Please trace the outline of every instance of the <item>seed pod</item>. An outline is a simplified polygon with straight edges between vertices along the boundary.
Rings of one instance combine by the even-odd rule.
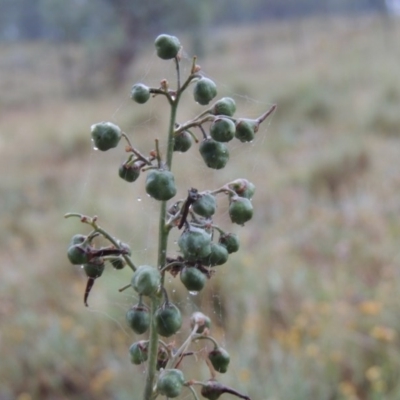
[[[209,317],[200,312],[197,312],[193,313],[190,319],[190,323],[191,329],[195,329],[194,328],[197,323],[198,327],[196,333],[200,334],[204,332],[205,329],[210,329],[211,325],[211,321]]]
[[[182,324],[182,317],[179,309],[171,302],[166,303],[157,310],[155,315],[155,319],[157,331],[160,335],[165,337],[169,337],[175,334],[180,328]]]
[[[138,365],[143,363],[143,362],[147,361],[148,357],[148,341],[146,341],[142,340],[134,343],[130,346],[129,351],[132,363]]]
[[[225,144],[216,141],[211,138],[207,138],[200,143],[199,150],[201,155],[204,161],[209,168],[216,169],[220,169],[224,168],[229,159],[229,153],[227,148]]]
[[[235,127],[235,123],[231,120],[227,118],[216,118],[210,128],[210,136],[215,140],[219,142],[228,142],[234,138],[236,129]]]
[[[183,284],[187,290],[192,291],[199,291],[203,289],[205,285],[207,279],[204,273],[195,267],[191,267],[185,266],[180,272],[180,279]]]
[[[157,200],[162,201],[170,200],[171,198],[175,196],[177,190],[175,184],[174,176],[169,170],[151,170],[148,174],[146,180],[146,192],[152,197]]]
[[[188,131],[183,131],[178,134],[174,136],[174,151],[181,152],[185,152],[189,150],[191,146],[193,141],[191,136]]]
[[[222,234],[219,238],[219,243],[226,248],[229,254],[233,253],[237,251],[238,251],[240,243],[238,238],[236,234],[232,233],[228,233],[226,234]]]
[[[255,185],[246,179],[241,178],[233,181],[228,184],[228,187],[235,192],[238,196],[243,197],[250,199],[254,196],[255,190]]]
[[[101,122],[91,126],[91,134],[94,144],[96,148],[102,151],[106,151],[117,146],[121,138],[122,134],[121,129],[116,125],[110,122]]]
[[[206,266],[210,266],[211,267],[219,265],[221,265],[227,262],[229,254],[226,248],[227,247],[225,247],[219,244],[213,243],[211,245],[211,250],[210,254],[206,257],[202,259],[202,263]]]
[[[231,199],[231,202],[229,208],[229,214],[232,222],[241,225],[248,221],[252,218],[253,214],[253,207],[251,202],[248,198],[236,197]]]
[[[214,115],[220,115],[233,116],[236,111],[236,105],[234,99],[228,97],[224,97],[217,101],[213,106],[210,112]]]
[[[241,141],[242,142],[250,142],[254,139],[255,135],[255,134],[258,130],[259,126],[259,124],[257,120],[245,119],[238,119],[236,122],[236,126],[235,137]]]
[[[175,369],[169,369],[162,371],[157,381],[157,389],[160,394],[169,398],[174,398],[180,395],[183,385],[185,381],[182,371]]]
[[[155,43],[156,50],[157,54],[161,59],[166,60],[172,59],[176,57],[181,47],[181,45],[178,38],[174,36],[162,34],[156,38]]]
[[[87,276],[87,277],[95,279],[99,277],[103,274],[105,267],[103,260],[100,258],[95,258],[97,259],[92,259],[90,262],[83,265],[84,270]]]
[[[217,95],[217,88],[214,82],[210,79],[204,77],[197,81],[194,87],[194,93],[193,91],[195,101],[201,105],[208,105],[211,100]]]
[[[193,227],[191,226],[190,228],[184,231],[178,240],[178,245],[182,253],[184,258],[189,261],[193,261],[199,259],[201,259],[209,255],[211,251],[211,235],[207,233],[204,229]]]
[[[67,255],[70,262],[75,265],[81,265],[89,262],[90,261],[90,257],[88,252],[86,248],[82,247],[79,243],[74,245],[70,246],[67,251]]]
[[[144,104],[145,103],[149,100],[150,96],[150,91],[149,87],[143,84],[139,83],[133,85],[131,91],[131,99],[140,104]]]
[[[217,372],[224,373],[227,371],[230,360],[230,357],[228,352],[224,349],[220,347],[217,347],[212,350],[208,355],[208,357],[210,361],[214,368]]]
[[[139,163],[127,164],[126,162],[120,165],[118,172],[119,176],[119,177],[128,182],[133,182],[137,180],[140,174],[140,172],[141,164]]]
[[[148,307],[140,303],[133,306],[126,314],[126,319],[127,323],[134,332],[138,334],[142,334],[146,332],[150,325],[150,315]]]
[[[203,217],[208,218],[215,214],[216,208],[216,200],[215,196],[209,193],[204,193],[199,195],[198,199],[192,204],[192,210],[197,214]]]
[[[133,276],[131,281],[131,285],[137,293],[141,295],[152,296],[157,291],[160,284],[161,277],[160,273],[157,268],[151,266],[145,265],[141,265],[135,272]]]

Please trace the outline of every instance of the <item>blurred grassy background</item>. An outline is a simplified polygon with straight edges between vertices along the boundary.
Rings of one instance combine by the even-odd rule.
[[[232,158],[227,169],[216,173],[204,169],[196,152],[176,156],[175,170],[183,197],[187,187],[215,187],[235,177],[249,177],[257,186],[254,219],[238,232],[243,247],[217,273],[202,294],[189,298],[176,280],[174,298],[188,313],[199,308],[213,315],[215,334],[232,354],[231,371],[220,380],[248,394],[253,399],[284,400],[375,400],[400,399],[400,318],[399,286],[400,178],[398,163],[400,158],[400,21],[368,17],[276,21],[252,27],[234,27],[214,31],[207,45],[207,57],[199,61],[205,72],[218,82],[220,95],[235,96],[239,115],[256,116],[276,102],[279,109],[249,146],[232,145]],[[125,327],[124,314],[134,299],[132,293],[119,294],[116,290],[130,279],[129,271],[109,271],[95,285],[88,310],[83,306],[84,276],[65,259],[66,246],[73,233],[88,231],[80,222],[62,219],[68,210],[99,215],[101,224],[124,241],[131,243],[137,263],[154,261],[155,205],[144,205],[143,179],[130,186],[116,178],[116,168],[123,159],[122,151],[100,154],[91,150],[89,126],[101,120],[112,120],[133,136],[135,143],[146,152],[152,147],[152,140],[163,133],[168,116],[159,98],[150,105],[136,106],[129,101],[129,86],[137,80],[157,86],[166,64],[156,59],[151,43],[131,69],[132,82],[128,82],[124,91],[102,90],[93,98],[78,97],[80,82],[66,60],[81,58],[80,46],[23,45],[0,45],[0,160],[1,166],[0,239],[1,265],[0,294],[0,399],[140,399],[144,370],[130,364],[126,351],[135,338]],[[185,363],[186,377],[208,378],[202,362]],[[200,107],[185,100],[180,116],[192,117]],[[226,222],[226,205],[220,203],[221,219]],[[172,77],[173,67],[168,64],[167,75]]]

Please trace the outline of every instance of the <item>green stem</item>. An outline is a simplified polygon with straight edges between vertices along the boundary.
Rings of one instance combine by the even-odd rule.
[[[151,322],[149,342],[149,354],[145,388],[143,399],[146,400],[151,400],[154,398],[153,393],[154,382],[156,374],[156,368],[158,349],[158,334],[156,328],[154,316],[160,304],[161,300],[160,296],[154,296],[151,300]],[[157,265],[158,269],[162,269],[166,263],[168,236],[170,230],[166,224],[167,210],[167,201],[162,201],[160,205],[159,228],[158,260]],[[170,118],[168,130],[167,154],[166,159],[167,167],[170,171],[172,167],[172,162],[174,142],[174,129],[176,121],[177,109],[181,92],[182,91],[178,91],[175,100],[170,103],[171,105]],[[164,281],[165,271],[162,275],[161,285],[164,286]]]

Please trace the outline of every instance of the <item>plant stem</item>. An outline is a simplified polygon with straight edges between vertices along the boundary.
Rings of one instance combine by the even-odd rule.
[[[161,302],[161,296],[154,296],[151,300],[151,319],[149,343],[149,349],[148,366],[146,376],[146,381],[143,400],[153,400],[153,393],[154,381],[156,374],[156,369],[158,349],[158,335],[154,318],[156,311],[159,307]],[[167,253],[168,235],[170,230],[166,224],[167,210],[167,201],[162,201],[160,205],[158,247],[158,257],[157,268],[161,269],[165,266]],[[169,170],[171,171],[174,142],[174,129],[176,121],[177,108],[181,92],[179,90],[175,99],[171,104],[170,118],[168,130],[168,135],[166,163]],[[164,285],[165,270],[162,274],[161,286]]]

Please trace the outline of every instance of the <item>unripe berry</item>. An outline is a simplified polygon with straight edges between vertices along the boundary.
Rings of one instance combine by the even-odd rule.
[[[169,398],[174,398],[180,395],[183,385],[185,381],[182,371],[175,369],[169,369],[162,371],[157,381],[157,389],[160,394]]]
[[[119,177],[123,179],[128,182],[133,182],[137,180],[140,174],[140,172],[141,164],[137,163],[130,164],[124,163],[119,167],[118,175],[119,173]]]
[[[233,116],[236,110],[236,105],[234,99],[228,97],[224,97],[217,101],[213,106],[210,112],[214,115],[220,115]]]
[[[253,214],[253,207],[251,202],[249,199],[240,197],[235,197],[231,199],[229,210],[229,214],[232,222],[241,225],[248,221],[252,218]]]
[[[192,291],[199,291],[203,289],[205,285],[207,279],[204,273],[195,267],[191,267],[185,266],[180,272],[180,279],[183,284],[187,290]]]
[[[75,245],[70,246],[67,251],[67,255],[70,262],[75,265],[80,265],[89,262],[90,258],[90,257],[87,250],[79,244],[75,244]]]
[[[185,152],[190,149],[191,146],[193,141],[191,136],[188,131],[183,131],[178,134],[174,136],[174,151],[181,152]]]
[[[243,197],[250,199],[254,196],[255,190],[255,185],[246,179],[241,178],[233,181],[228,184],[228,187],[235,192],[238,196]]]
[[[208,380],[204,386],[202,386],[201,393],[203,397],[209,400],[217,400],[221,395],[227,391],[225,386],[218,382],[214,380]]]
[[[221,373],[225,373],[227,371],[230,360],[230,357],[228,352],[224,349],[220,347],[216,348],[214,348],[208,355],[208,357],[211,362],[211,363],[216,371]]]
[[[96,148],[102,151],[106,151],[117,146],[121,138],[122,134],[121,129],[116,125],[110,122],[101,122],[91,126],[91,134],[94,144]]]
[[[215,214],[216,208],[216,200],[215,196],[209,193],[202,193],[204,194],[200,194],[198,199],[192,204],[192,210],[197,214],[203,217],[208,218]]]
[[[209,317],[200,312],[196,312],[194,313],[193,313],[190,319],[190,323],[191,329],[195,329],[194,328],[197,323],[198,328],[196,332],[196,333],[200,334],[203,333],[205,329],[210,329],[211,325],[211,321]]]
[[[95,279],[99,277],[103,274],[105,267],[103,260],[100,258],[96,258],[98,259],[92,259],[90,262],[83,265],[84,270],[87,276],[87,277]]]
[[[203,229],[194,227],[190,227],[190,228],[184,231],[178,240],[178,245],[183,255],[186,260],[192,261],[203,258],[209,255],[211,251],[211,235]]]
[[[237,251],[238,251],[240,243],[238,238],[236,234],[232,233],[228,233],[226,234],[222,234],[219,239],[219,243],[226,248],[229,254],[233,253]]]
[[[235,134],[235,125],[233,121],[227,118],[216,118],[210,128],[210,134],[213,139],[219,142],[228,142],[234,138]]]
[[[75,234],[71,239],[69,244],[70,246],[75,245],[81,244],[82,243],[86,240],[87,236],[80,234]]]
[[[145,103],[149,100],[150,96],[150,91],[149,87],[143,84],[139,83],[134,85],[133,84],[131,91],[131,99],[140,104],[144,104]]]
[[[181,47],[179,40],[177,37],[165,34],[161,34],[156,38],[155,43],[156,50],[157,54],[161,59],[166,60],[172,59],[176,57]]]
[[[132,363],[138,365],[142,364],[143,362],[147,361],[148,357],[148,341],[139,341],[134,343],[130,346],[129,351]]]
[[[193,91],[195,101],[201,105],[208,105],[211,100],[217,95],[217,88],[215,84],[211,79],[203,77],[195,83],[194,92]]]
[[[238,119],[236,122],[236,126],[235,137],[241,141],[242,142],[250,142],[254,139],[255,135],[255,134],[258,130],[259,126],[259,124],[257,120],[245,119]]]
[[[170,200],[171,198],[175,196],[177,190],[175,184],[174,176],[169,170],[151,170],[148,174],[146,180],[146,192],[152,197],[157,200],[162,201]]]
[[[117,258],[109,260],[111,264],[114,269],[119,270],[123,269],[125,266],[126,265],[124,259],[120,257]]]
[[[229,254],[226,248],[220,244],[212,243],[211,246],[211,251],[209,255],[203,259],[202,258],[202,263],[206,266],[214,266],[221,265],[227,262]]]
[[[180,328],[182,324],[182,317],[179,309],[171,302],[166,303],[157,310],[155,315],[155,319],[157,331],[161,336],[168,337],[174,335]]]
[[[148,307],[143,304],[137,304],[130,309],[126,314],[126,319],[127,323],[134,332],[138,334],[142,334],[147,331],[150,325],[150,315]]]
[[[157,291],[160,284],[161,278],[160,273],[157,268],[150,266],[146,265],[142,265],[136,270],[131,280],[131,285],[137,293],[141,295],[152,296]]]
[[[211,138],[207,138],[200,143],[199,150],[201,155],[204,161],[209,168],[216,169],[220,169],[224,168],[229,159],[229,153],[227,148],[225,144],[216,141]]]

